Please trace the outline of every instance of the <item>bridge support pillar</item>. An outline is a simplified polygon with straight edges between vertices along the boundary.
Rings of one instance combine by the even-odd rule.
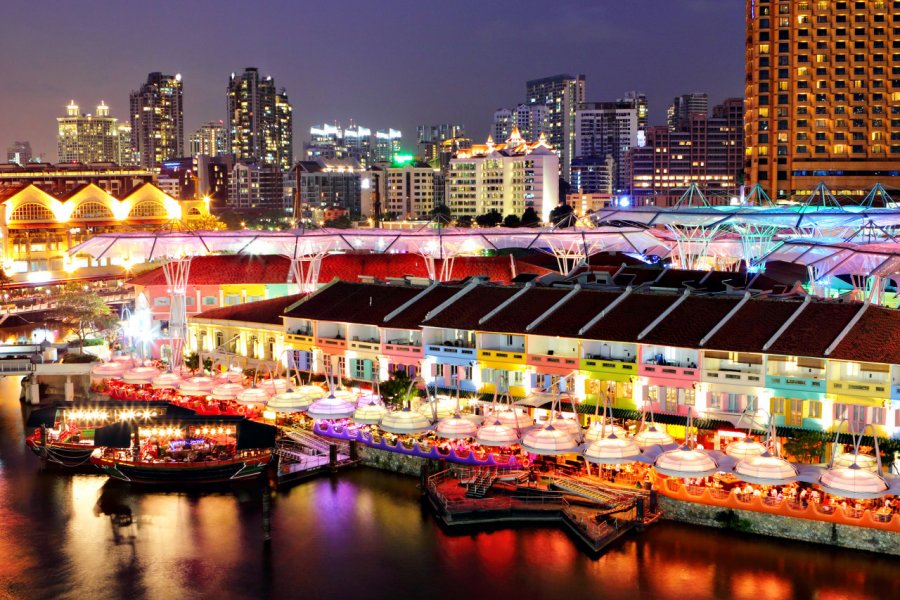
[[[40,394],[39,385],[36,381],[30,384],[30,394],[31,398],[30,399],[31,404],[36,405],[40,403]]]
[[[74,383],[71,379],[71,376],[67,376],[66,381],[64,385],[64,395],[65,401],[70,402],[74,401]]]

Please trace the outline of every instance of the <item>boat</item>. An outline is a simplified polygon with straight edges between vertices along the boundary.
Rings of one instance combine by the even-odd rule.
[[[38,456],[44,458],[50,463],[66,467],[77,467],[89,464],[90,455],[97,447],[95,443],[96,432],[103,428],[123,421],[150,422],[165,415],[194,415],[193,410],[163,402],[105,402],[101,403],[69,403],[36,409],[30,413],[26,425],[35,428],[32,434],[26,437],[26,445]]]
[[[205,485],[255,480],[260,477],[272,459],[276,436],[276,427],[236,416],[193,415],[172,418],[164,417],[147,424],[121,422],[114,428],[106,428],[97,436],[95,449],[89,460],[112,478],[136,484],[149,485]]]

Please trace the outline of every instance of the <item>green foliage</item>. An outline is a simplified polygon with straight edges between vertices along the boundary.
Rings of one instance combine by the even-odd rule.
[[[99,362],[99,358],[90,354],[77,354],[67,353],[62,356],[61,361],[62,363],[73,364],[84,364],[88,363]]]
[[[82,349],[88,335],[94,333],[104,334],[115,330],[118,323],[117,317],[99,294],[78,284],[70,283],[64,287],[62,292],[57,296],[57,306],[54,312],[55,318],[73,327],[77,335]]]
[[[401,407],[409,400],[417,394],[417,390],[410,391],[410,385],[411,381],[405,371],[398,370],[391,374],[390,379],[379,384],[380,393],[385,404],[396,407]]]
[[[476,217],[475,220],[476,224],[480,227],[496,227],[503,221],[503,217],[501,213],[495,210],[492,210],[487,213]]]
[[[211,357],[207,357],[203,359],[203,367],[206,372],[212,372],[213,366],[213,361]]]
[[[458,218],[456,222],[456,226],[462,228],[471,228],[473,223],[473,218],[469,215],[465,215]]]
[[[540,224],[540,218],[537,214],[533,207],[528,207],[524,212],[521,218],[521,226],[528,227],[532,227],[536,226]]]
[[[573,207],[567,204],[560,204],[552,209],[549,217],[552,224],[556,226],[567,227],[574,224],[574,211]]]
[[[184,366],[188,368],[193,375],[200,367],[200,355],[196,352],[192,352],[184,355]]]
[[[794,457],[803,462],[812,463],[816,463],[820,461],[824,447],[827,442],[821,432],[802,430],[797,430],[792,437],[786,439],[783,445],[784,452]]]
[[[505,217],[503,221],[503,226],[513,228],[521,226],[521,220],[518,215],[510,214]]]
[[[96,338],[91,338],[84,340],[82,345],[86,347],[95,346],[102,346],[107,340]]]
[[[341,215],[335,219],[329,220],[324,221],[324,227],[328,228],[341,229],[347,229],[352,228],[353,224],[348,215]]]

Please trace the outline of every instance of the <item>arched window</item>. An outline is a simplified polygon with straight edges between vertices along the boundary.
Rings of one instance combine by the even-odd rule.
[[[200,216],[201,214],[200,210],[196,208],[192,208],[187,212],[188,216]]]
[[[266,359],[271,361],[274,357],[275,349],[275,339],[272,337],[268,337],[266,344]]]
[[[168,212],[163,204],[153,201],[142,201],[134,206],[129,213],[129,218],[167,218]]]
[[[219,350],[225,341],[224,333],[218,330],[215,334],[215,346],[214,350]]]
[[[89,201],[81,204],[74,210],[71,217],[73,220],[92,219],[115,219],[112,211],[106,206],[98,202]]]
[[[15,209],[10,216],[10,221],[55,221],[56,217],[50,209],[40,204],[34,203],[26,203]]]
[[[247,345],[247,356],[250,358],[257,358],[258,336],[252,334],[249,338]]]

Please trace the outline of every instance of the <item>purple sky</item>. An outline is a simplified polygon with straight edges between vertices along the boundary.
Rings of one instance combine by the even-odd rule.
[[[651,123],[660,123],[670,98],[683,92],[708,91],[712,102],[743,94],[743,3],[739,0],[335,0],[322,1],[218,0],[131,2],[47,0],[43,2],[12,2],[4,8],[0,36],[0,53],[4,57],[0,93],[0,149],[18,139],[30,140],[35,151],[56,160],[56,119],[72,97],[88,112],[103,98],[120,120],[127,116],[128,92],[144,81],[149,71],[180,72],[184,79],[185,138],[203,121],[224,118],[226,81],[230,73],[254,65],[286,89],[294,106],[296,150],[314,123],[354,120],[373,129],[392,127],[403,129],[406,147],[412,145],[418,123],[462,122],[476,142],[486,136],[493,110],[523,101],[525,80],[566,72],[586,74],[588,101],[616,99],[628,90],[644,91],[649,97]]]

